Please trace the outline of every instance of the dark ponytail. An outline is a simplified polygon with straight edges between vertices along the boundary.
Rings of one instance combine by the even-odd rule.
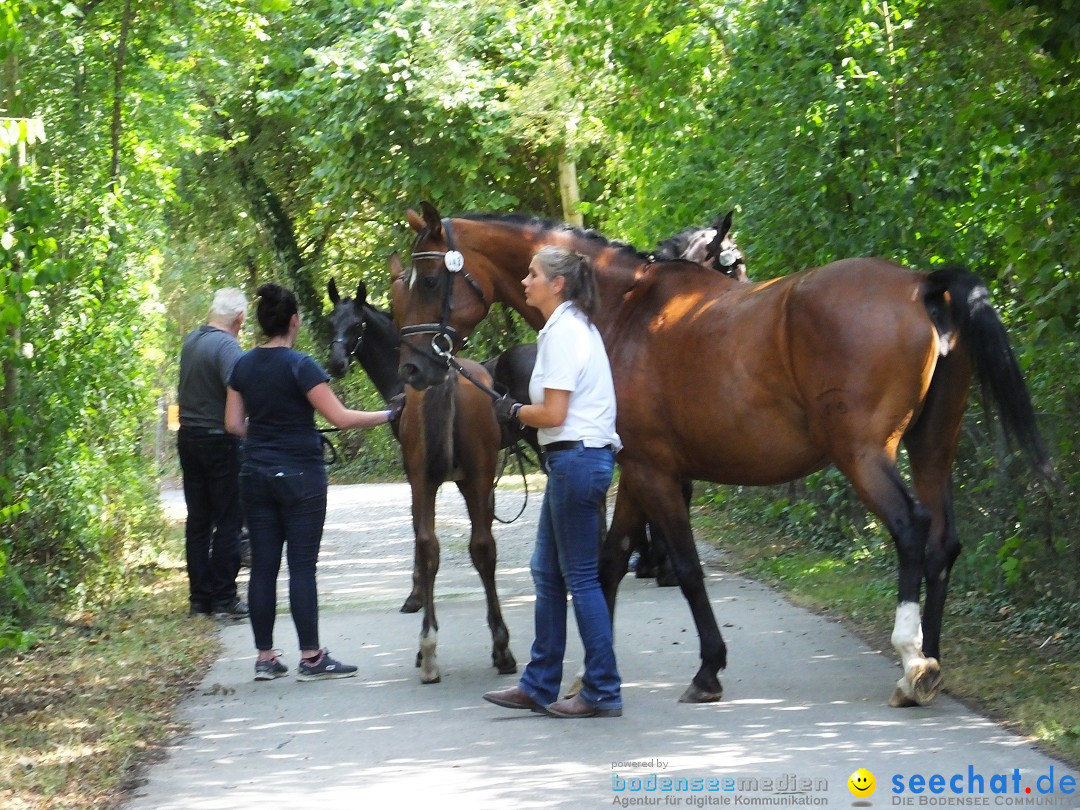
[[[598,306],[599,298],[594,269],[588,258],[571,250],[556,246],[546,246],[537,251],[535,257],[546,277],[550,280],[560,277],[564,278],[563,299],[572,303],[591,320]]]
[[[287,334],[292,316],[298,313],[297,300],[293,292],[273,282],[262,284],[257,290],[258,300],[256,315],[260,328],[267,338],[279,337]]]

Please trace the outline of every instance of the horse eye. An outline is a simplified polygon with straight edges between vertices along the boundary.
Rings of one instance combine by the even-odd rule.
[[[422,279],[423,284],[427,289],[431,290],[436,288],[438,283],[438,277],[434,276],[423,276]]]

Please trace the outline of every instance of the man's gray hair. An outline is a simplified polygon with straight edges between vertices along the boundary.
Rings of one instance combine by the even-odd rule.
[[[209,313],[209,317],[214,320],[226,320],[231,321],[241,314],[245,314],[248,306],[244,293],[239,288],[224,288],[216,291]]]

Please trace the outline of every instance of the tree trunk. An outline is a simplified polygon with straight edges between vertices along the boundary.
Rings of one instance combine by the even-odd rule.
[[[563,220],[568,223],[579,227],[583,226],[583,217],[579,209],[580,195],[577,179],[575,162],[563,150],[559,157],[559,182],[563,213]]]
[[[111,136],[110,187],[114,195],[118,192],[120,181],[120,159],[123,122],[123,87],[127,45],[134,13],[132,0],[126,1],[120,34],[117,44],[113,75],[113,90]]]

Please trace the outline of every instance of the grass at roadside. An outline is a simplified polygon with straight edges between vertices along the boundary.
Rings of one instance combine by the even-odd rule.
[[[127,600],[95,614],[81,615],[38,631],[42,637],[27,653],[0,653],[0,806],[10,810],[49,810],[118,807],[128,789],[137,785],[137,764],[152,761],[162,746],[182,731],[173,717],[178,702],[197,684],[208,664],[219,652],[215,622],[186,617],[186,578],[179,564],[144,573]]]
[[[951,695],[1038,743],[1046,752],[1080,768],[1080,653],[1077,638],[1048,637],[1010,628],[1006,611],[987,620],[968,596],[953,593],[947,606],[942,643],[945,688]],[[694,509],[694,524],[697,537],[710,540],[727,552],[727,565],[735,571],[773,586],[795,604],[843,622],[875,649],[889,650],[896,590],[895,566],[873,565],[870,560],[840,559],[811,549],[774,529],[729,522],[715,510]],[[882,702],[891,696],[891,684],[882,684]]]

